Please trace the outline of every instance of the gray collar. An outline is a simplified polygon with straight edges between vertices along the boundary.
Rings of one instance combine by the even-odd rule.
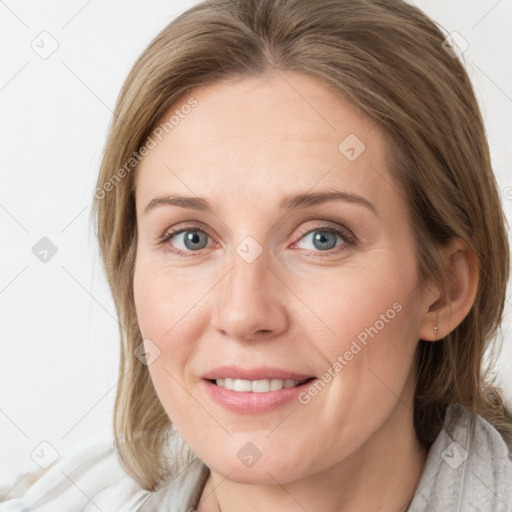
[[[472,418],[470,412],[458,403],[447,407],[443,428],[429,451],[425,468],[416,492],[407,512],[512,512],[512,464],[511,455],[507,446],[498,431],[479,415]]]

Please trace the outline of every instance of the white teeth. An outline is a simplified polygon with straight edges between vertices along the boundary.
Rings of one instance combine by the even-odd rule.
[[[270,380],[270,390],[272,391],[279,390],[283,388],[283,381],[279,379],[274,379]]]
[[[298,381],[291,379],[284,379],[286,380],[277,379],[249,380],[224,378],[220,378],[215,381],[218,386],[231,390],[239,392],[248,392],[263,393],[271,391],[275,391],[296,386],[305,381]]]
[[[251,386],[252,382],[247,380],[236,379],[234,380],[233,389],[235,391],[244,392],[248,392],[252,391]]]
[[[251,386],[251,391],[254,392],[258,393],[262,393],[270,391],[270,381],[268,380],[255,380],[257,381],[252,381]]]

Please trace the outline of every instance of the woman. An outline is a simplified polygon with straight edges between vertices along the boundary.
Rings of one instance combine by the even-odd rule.
[[[301,511],[512,511],[511,420],[498,393],[482,369],[483,356],[500,325],[509,270],[509,247],[481,115],[467,74],[435,24],[416,8],[399,1],[215,0],[198,4],[168,25],[149,45],[130,72],[119,97],[94,196],[99,244],[121,324],[121,364],[114,419],[115,444],[102,440],[63,459],[31,487],[25,497],[0,504],[0,511],[24,510]]]

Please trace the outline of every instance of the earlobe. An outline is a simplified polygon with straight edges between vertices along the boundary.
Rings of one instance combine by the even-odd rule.
[[[459,239],[455,239],[448,247],[442,249],[445,264],[444,279],[446,294],[446,299],[442,298],[440,289],[436,299],[427,305],[427,310],[419,334],[419,338],[428,341],[436,341],[446,336],[460,324],[469,312],[474,302],[478,286],[479,272],[477,259],[466,243]]]

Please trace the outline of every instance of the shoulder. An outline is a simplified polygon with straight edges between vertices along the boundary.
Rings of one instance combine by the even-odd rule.
[[[197,499],[206,480],[209,470],[195,454],[190,450],[176,430],[172,428],[169,437],[166,454],[173,467],[173,471],[166,483],[154,492],[143,489],[133,478],[126,474],[117,456],[114,436],[110,435],[99,437],[67,454],[47,470],[42,472],[27,473],[18,477],[19,485],[0,488],[0,512],[68,512],[78,510],[85,512],[109,511],[124,512],[138,511],[143,512],[182,512],[188,510]],[[24,480],[31,484],[23,484]]]
[[[503,512],[512,510],[512,455],[509,448],[498,431],[480,415],[474,416],[465,408],[459,404],[453,404],[447,408],[443,428],[430,449],[425,469],[420,481],[409,512],[443,510],[479,510],[483,512]]]
[[[123,471],[114,448],[114,437],[109,435],[97,438],[77,448],[65,455],[56,463],[47,470],[18,475],[14,487],[7,495],[7,502],[0,496],[0,512],[44,511],[97,510],[121,510],[117,505],[123,505],[128,510],[136,510],[138,505],[151,493],[143,489]]]

